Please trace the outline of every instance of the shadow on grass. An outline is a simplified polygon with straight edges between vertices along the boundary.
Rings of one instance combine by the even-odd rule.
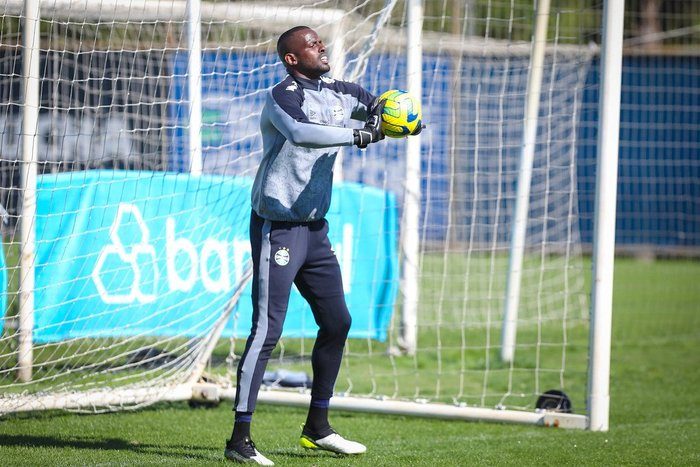
[[[36,448],[81,449],[95,451],[130,451],[137,454],[156,455],[183,460],[188,459],[201,460],[211,462],[224,461],[223,452],[215,451],[209,447],[193,446],[174,446],[147,444],[139,443],[118,438],[95,439],[85,438],[72,438],[68,439],[45,436],[21,435],[1,435],[0,440],[0,447],[25,447]],[[292,449],[278,449],[266,451],[266,455],[298,459],[307,459],[311,461],[315,459],[332,458],[340,459],[346,456],[325,451],[303,451]]]
[[[65,448],[110,451],[129,451],[140,454],[149,454],[161,456],[172,457],[179,459],[197,459],[211,461],[215,461],[217,457],[210,447],[188,446],[174,446],[147,444],[140,443],[117,438],[98,439],[82,438],[75,438],[67,439],[44,436],[22,435],[1,435],[0,440],[0,447],[25,447],[48,448]],[[211,454],[196,453],[192,451],[206,452]]]
[[[334,458],[338,459],[343,458],[347,458],[350,456],[343,455],[321,450],[306,450],[282,449],[273,449],[271,450],[265,450],[265,454],[270,457],[279,456],[283,456],[288,458],[305,459],[313,460],[312,459]]]
[[[185,409],[192,410],[196,409],[189,406],[187,401],[164,401],[141,407],[136,410],[115,410],[96,413],[86,412],[72,412],[68,410],[55,409],[34,411],[5,413],[0,416],[0,421],[9,420],[33,420],[44,419],[48,420],[66,418],[89,417],[114,416],[128,416],[137,412],[141,413],[150,412],[160,412],[168,410],[178,410]],[[202,409],[206,410],[209,407],[196,407],[197,410]],[[0,438],[0,446],[3,442]]]

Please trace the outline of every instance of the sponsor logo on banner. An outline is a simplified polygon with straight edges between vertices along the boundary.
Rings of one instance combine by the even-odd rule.
[[[100,250],[91,275],[92,280],[102,301],[107,304],[151,303],[158,299],[158,292],[190,292],[198,286],[211,293],[229,292],[243,273],[245,264],[250,254],[249,240],[235,239],[228,241],[208,237],[194,240],[176,232],[176,217],[168,216],[165,220],[165,242],[153,242],[154,235],[138,206],[127,203],[120,203],[109,233],[109,242]],[[353,224],[343,224],[342,241],[334,245],[344,278],[345,293],[351,291]],[[286,266],[290,260],[290,250],[283,247],[274,254],[274,261],[281,266]],[[159,260],[165,256],[164,272]],[[166,288],[162,288],[163,278]]]
[[[150,263],[150,269],[153,274],[152,282],[157,283],[159,274],[156,259],[156,253],[154,247],[149,243],[150,232],[138,208],[130,204],[120,204],[115,220],[110,229],[109,235],[111,242],[104,247],[99,255],[92,273],[92,279],[102,300],[109,304],[123,304],[136,302],[149,303],[155,300],[156,294],[142,291],[142,265],[138,260],[140,256],[145,257]],[[129,269],[128,273],[122,275],[133,279],[125,294],[109,290],[111,284],[106,284],[103,280],[106,262],[113,266],[112,258]],[[120,228],[126,218],[133,219],[139,232],[136,244],[132,238],[121,238],[126,235]]]

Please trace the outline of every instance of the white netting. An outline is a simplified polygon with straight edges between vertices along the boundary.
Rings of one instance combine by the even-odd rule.
[[[406,6],[404,2],[290,4],[204,3],[200,11],[202,36],[202,176],[190,176],[188,62],[185,2],[131,1],[129,9],[111,2],[43,2],[41,10],[40,103],[37,156],[38,185],[35,309],[32,380],[16,382],[21,243],[17,227],[23,219],[21,60],[22,1],[1,2],[0,96],[0,136],[2,203],[9,213],[6,231],[7,309],[0,346],[0,405],[3,411],[19,410],[20,394],[55,396],[80,391],[123,394],[122,401],[86,400],[84,409],[131,407],[168,398],[167,393],[196,379],[215,326],[245,274],[250,183],[262,155],[258,121],[265,93],[285,75],[274,48],[279,33],[299,23],[314,27],[330,46],[334,77],[349,76],[373,92],[407,87]],[[506,365],[498,360],[505,282],[523,127],[533,14],[532,6],[480,3],[476,11],[465,11],[458,2],[425,2],[423,49],[423,110],[427,128],[422,137],[420,237],[418,336],[416,355],[400,355],[399,222],[404,201],[406,140],[387,140],[364,151],[345,148],[332,210],[332,240],[341,259],[354,326],[336,391],[345,394],[532,410],[537,395],[550,388],[570,391],[578,413],[584,410],[588,329],[578,217],[576,148],[581,99],[592,50],[581,46],[576,10],[552,12],[546,50],[515,359]],[[315,324],[299,299],[291,307],[284,337],[269,368],[309,371]],[[248,295],[244,294],[225,326],[206,370],[210,378],[230,382],[250,324]],[[150,388],[140,399],[116,390]]]

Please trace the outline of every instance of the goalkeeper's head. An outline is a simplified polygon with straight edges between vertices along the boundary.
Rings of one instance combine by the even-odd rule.
[[[280,35],[277,44],[277,51],[279,56],[289,73],[293,75],[311,79],[318,79],[330,70],[329,59],[326,53],[325,45],[314,30],[306,26],[297,26],[286,31]]]

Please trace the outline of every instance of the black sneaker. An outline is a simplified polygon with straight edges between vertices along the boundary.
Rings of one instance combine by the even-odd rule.
[[[255,463],[261,465],[266,465],[271,466],[275,464],[259,452],[256,448],[254,443],[251,439],[246,437],[242,442],[227,445],[224,453],[226,458],[232,461],[242,463]]]

